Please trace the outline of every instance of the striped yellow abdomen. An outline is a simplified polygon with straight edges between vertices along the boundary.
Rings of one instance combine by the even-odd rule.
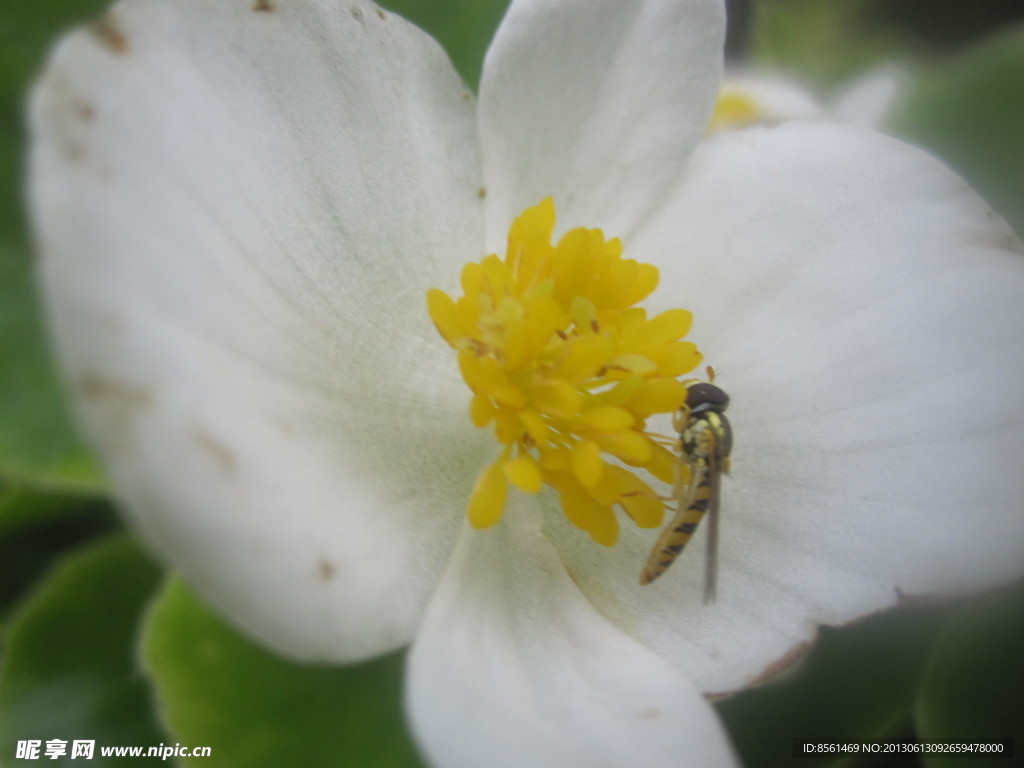
[[[688,507],[678,513],[671,525],[667,526],[655,544],[649,557],[641,573],[640,581],[641,585],[649,584],[663,574],[679,555],[692,537],[697,527],[707,512],[711,494],[711,489],[706,471],[694,497]]]

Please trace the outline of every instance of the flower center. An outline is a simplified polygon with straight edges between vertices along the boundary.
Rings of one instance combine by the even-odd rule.
[[[690,330],[691,312],[678,308],[651,317],[636,304],[648,296],[659,282],[656,267],[623,257],[619,239],[606,240],[601,229],[572,229],[554,246],[555,203],[549,198],[523,212],[511,225],[505,259],[493,255],[465,266],[460,279],[464,295],[456,300],[437,288],[427,292],[428,312],[442,336],[456,350],[462,375],[473,394],[468,412],[476,427],[491,426],[502,449],[497,460],[481,472],[468,502],[468,519],[475,528],[494,526],[503,514],[509,484],[523,492],[538,493],[546,483],[557,491],[566,517],[600,544],[614,545],[619,534],[616,506],[642,528],[660,526],[664,515],[665,503],[639,474],[638,469],[671,484],[676,460],[671,441],[645,431],[650,416],[677,411],[686,399],[686,389],[677,377],[697,367],[702,356],[693,343],[679,340]]]

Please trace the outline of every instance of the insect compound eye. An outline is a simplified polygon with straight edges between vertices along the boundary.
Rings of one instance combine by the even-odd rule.
[[[698,382],[688,386],[686,405],[691,411],[698,412],[708,410],[723,410],[728,406],[729,396],[721,389],[713,384],[702,382]]]

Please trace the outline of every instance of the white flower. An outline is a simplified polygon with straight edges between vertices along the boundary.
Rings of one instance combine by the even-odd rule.
[[[834,124],[805,123],[727,132],[701,144],[719,84],[724,12],[717,0],[515,0],[488,53],[477,103],[435,43],[403,20],[360,0],[124,0],[96,25],[64,40],[34,94],[30,193],[47,304],[60,358],[86,430],[106,462],[116,492],[139,535],[239,627],[295,658],[351,662],[412,642],[407,704],[421,747],[442,766],[734,764],[726,738],[699,691],[724,692],[746,685],[814,635],[817,624],[841,623],[895,604],[901,595],[981,586],[1019,574],[1024,559],[1022,377],[1024,373],[1024,267],[1019,242],[958,178],[930,157],[884,136]],[[563,519],[554,494],[513,494],[501,524],[481,532],[463,524],[469,489],[497,452],[489,431],[473,429],[454,356],[427,319],[425,291],[456,286],[461,264],[502,249],[512,217],[549,195],[558,207],[560,231],[586,225],[623,238],[626,255],[659,265],[659,303],[694,310],[694,337],[732,397],[733,471],[724,488],[719,603],[700,606],[700,556],[688,553],[656,584],[640,588],[636,577],[656,534],[625,524],[616,547],[600,547]]]

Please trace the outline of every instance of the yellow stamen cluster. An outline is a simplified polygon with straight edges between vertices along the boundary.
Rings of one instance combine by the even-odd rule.
[[[481,473],[468,503],[468,519],[478,529],[496,524],[503,514],[509,484],[526,493],[538,493],[545,483],[557,491],[566,517],[600,544],[613,545],[620,533],[614,509],[617,505],[640,527],[659,527],[664,515],[664,501],[630,468],[642,468],[663,482],[672,483],[676,458],[664,440],[645,432],[646,420],[654,414],[675,412],[684,403],[687,393],[677,377],[695,368],[702,357],[693,343],[680,340],[691,326],[691,313],[680,308],[649,317],[644,309],[634,306],[652,292],[659,281],[656,267],[623,258],[619,239],[606,240],[601,229],[573,229],[552,246],[555,212],[553,201],[549,198],[522,213],[511,226],[505,259],[493,255],[465,266],[460,279],[464,295],[456,300],[437,288],[428,291],[428,312],[442,336],[457,351],[460,370],[473,394],[469,410],[476,427],[492,425],[498,442],[504,446],[498,459]]]

